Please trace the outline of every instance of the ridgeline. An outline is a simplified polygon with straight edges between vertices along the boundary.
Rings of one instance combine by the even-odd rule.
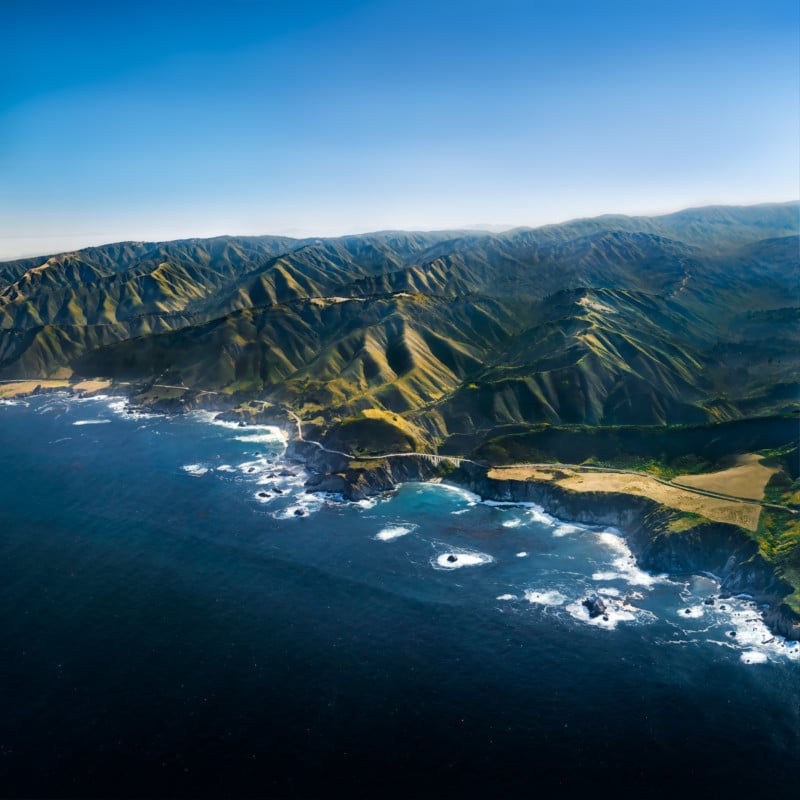
[[[798,203],[743,207],[708,207],[657,217],[607,216],[497,234],[471,231],[385,232],[337,238],[224,237],[157,243],[129,242],[0,264],[0,381],[24,379],[78,382],[101,377],[123,387],[134,402],[167,411],[214,406],[245,420],[271,420],[288,408],[325,449],[366,459],[388,453],[425,453],[468,458],[490,467],[519,463],[585,465],[643,472],[666,481],[681,475],[723,473],[736,456],[757,456],[771,471],[759,501],[796,509],[800,500],[800,275]],[[793,515],[766,508],[752,532],[760,553],[794,589],[789,603],[800,612],[800,529]]]

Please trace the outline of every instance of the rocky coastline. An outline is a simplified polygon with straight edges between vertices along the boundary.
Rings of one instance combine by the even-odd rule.
[[[576,493],[547,481],[526,481],[489,479],[486,468],[466,462],[445,477],[446,481],[490,500],[535,503],[556,518],[585,524],[614,526],[624,535],[641,568],[653,573],[677,576],[702,573],[713,575],[720,583],[720,598],[741,594],[750,595],[759,606],[765,622],[773,632],[790,640],[800,640],[800,618],[782,601],[793,589],[777,575],[772,566],[759,554],[756,542],[737,526],[705,521],[684,530],[674,531],[669,526],[675,512],[645,497],[619,493]],[[288,443],[287,458],[303,463],[311,474],[307,482],[307,492],[335,492],[353,501],[393,490],[402,482],[441,479],[441,469],[424,457],[390,457],[361,463],[327,451],[310,442],[294,439]]]
[[[744,593],[760,605],[763,619],[772,632],[791,640],[800,640],[800,617],[782,600],[793,590],[759,553],[757,543],[737,526],[705,521],[680,532],[669,529],[675,512],[645,497],[621,493],[599,492],[573,492],[548,481],[495,479],[488,477],[488,468],[466,462],[456,469],[447,470],[424,456],[414,456],[356,459],[327,450],[314,441],[297,438],[297,425],[284,409],[265,403],[244,407],[235,405],[228,396],[192,391],[175,398],[148,397],[146,387],[116,386],[89,391],[76,391],[70,386],[37,386],[30,394],[65,390],[80,397],[109,392],[127,397],[129,410],[178,414],[200,409],[216,412],[217,418],[245,425],[266,424],[279,428],[287,440],[286,458],[304,465],[310,474],[306,484],[307,492],[331,492],[353,502],[393,490],[403,482],[445,480],[489,500],[535,503],[555,518],[591,525],[615,526],[625,537],[641,569],[676,576],[701,573],[713,575],[720,582],[720,598]]]

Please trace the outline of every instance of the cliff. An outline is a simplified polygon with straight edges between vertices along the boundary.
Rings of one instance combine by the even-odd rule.
[[[325,450],[308,441],[293,440],[289,443],[286,454],[288,458],[302,462],[313,472],[306,484],[309,491],[322,491],[340,494],[347,500],[356,501],[394,489],[400,483],[411,481],[426,481],[436,477],[439,470],[429,458],[412,456],[361,460],[353,459]]]
[[[465,463],[448,476],[448,480],[470,490],[483,498],[503,501],[536,503],[554,517],[586,524],[614,526],[625,536],[640,566],[648,571],[676,576],[697,573],[711,573],[720,580],[722,595],[745,593],[766,607],[763,617],[773,631],[789,639],[800,640],[800,618],[782,601],[793,589],[777,575],[774,568],[760,555],[756,542],[737,526],[711,522],[701,522],[685,528],[673,525],[678,516],[675,512],[647,498],[630,494],[602,492],[576,493],[547,481],[492,480],[481,466]],[[323,450],[310,442],[292,441],[286,455],[303,463],[313,472],[307,483],[308,491],[333,491],[350,500],[357,500],[395,488],[399,482],[431,480],[441,470],[425,457],[404,457],[357,461]]]
[[[640,566],[648,571],[673,575],[709,573],[720,579],[722,594],[750,594],[757,602],[768,605],[763,618],[773,631],[789,639],[800,640],[800,619],[782,600],[792,592],[792,587],[777,575],[774,568],[759,553],[757,543],[740,527],[720,523],[702,522],[682,530],[675,530],[670,523],[677,517],[674,512],[647,498],[629,494],[600,492],[577,493],[546,481],[490,480],[482,469],[465,466],[452,476],[453,480],[484,498],[535,503],[555,517],[587,524],[608,525],[618,528],[625,536]]]

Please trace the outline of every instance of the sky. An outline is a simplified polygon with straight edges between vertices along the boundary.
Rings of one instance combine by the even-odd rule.
[[[159,240],[227,234],[336,235],[384,229],[427,230],[482,225],[532,226],[605,213],[650,214],[715,203],[744,204],[795,200],[800,194],[800,4],[795,0],[426,0],[344,0],[337,2],[179,1],[0,0],[0,259],[54,253],[112,241]]]

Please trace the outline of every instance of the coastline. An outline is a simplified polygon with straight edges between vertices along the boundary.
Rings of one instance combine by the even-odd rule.
[[[5,401],[50,392],[66,392],[75,397],[110,396],[125,397],[129,411],[145,411],[170,415],[203,410],[216,413],[216,418],[244,426],[254,424],[278,427],[287,442],[286,458],[304,465],[310,474],[305,486],[308,493],[327,492],[341,495],[345,500],[356,501],[395,490],[400,483],[442,480],[480,496],[483,500],[535,503],[551,516],[572,523],[613,526],[623,534],[641,569],[674,577],[691,574],[710,574],[720,583],[720,598],[741,594],[750,595],[760,606],[759,612],[768,628],[785,639],[800,641],[800,618],[783,600],[793,589],[758,552],[758,544],[736,525],[706,520],[677,531],[670,525],[679,513],[641,495],[606,491],[576,492],[545,480],[530,478],[523,480],[490,478],[490,468],[468,461],[449,471],[425,455],[386,456],[362,461],[327,449],[300,437],[300,428],[286,409],[258,402],[242,407],[231,396],[167,386],[183,392],[179,397],[152,396],[152,387],[106,381],[16,380],[18,391],[0,395]]]
[[[444,478],[445,482],[467,490],[486,500],[537,504],[548,514],[565,522],[613,526],[622,533],[636,558],[639,567],[653,574],[667,574],[673,577],[692,574],[712,575],[720,584],[720,598],[744,594],[749,595],[761,606],[759,612],[770,630],[788,640],[800,640],[800,618],[783,601],[793,588],[777,576],[772,566],[759,554],[757,543],[738,526],[705,520],[684,530],[671,530],[670,523],[676,518],[676,512],[646,497],[616,492],[575,492],[547,481],[496,479],[488,477],[488,468],[466,462]],[[442,480],[439,469],[425,457],[387,457],[367,466],[358,463],[354,468],[343,456],[325,452],[303,440],[289,438],[286,456],[304,465],[312,473],[306,485],[308,492],[328,491],[340,494],[347,500],[356,501],[378,494],[393,491],[403,482]]]

